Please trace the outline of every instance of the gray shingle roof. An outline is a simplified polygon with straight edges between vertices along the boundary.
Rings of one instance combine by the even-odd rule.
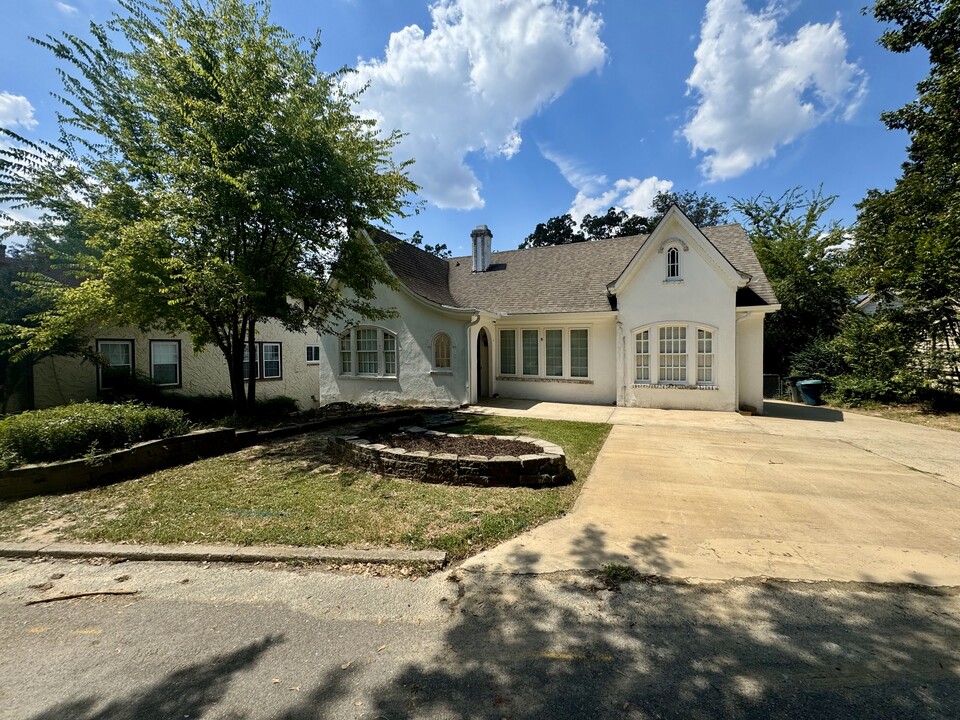
[[[608,311],[612,309],[607,294],[607,285],[616,280],[648,237],[643,235],[564,245],[493,253],[491,268],[482,273],[472,273],[472,260],[469,256],[443,260],[383,233],[379,233],[381,246],[389,248],[385,255],[388,263],[401,280],[415,293],[441,304],[506,313],[551,313]],[[734,268],[753,277],[749,286],[737,291],[737,306],[776,304],[777,300],[740,225],[725,225],[701,229],[706,236]]]
[[[374,229],[371,235],[391,269],[411,291],[433,302],[443,305],[457,307],[471,307],[459,305],[450,293],[449,284],[449,266],[446,261],[411,244],[404,242],[381,230]]]

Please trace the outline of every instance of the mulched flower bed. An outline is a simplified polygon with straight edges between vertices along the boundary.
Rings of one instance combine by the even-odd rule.
[[[374,442],[381,443],[389,447],[402,448],[411,451],[425,450],[434,453],[450,453],[460,455],[475,455],[487,457],[500,456],[514,456],[543,453],[543,449],[530,443],[513,440],[508,440],[491,437],[436,435],[418,435],[406,433],[393,433],[375,438]]]

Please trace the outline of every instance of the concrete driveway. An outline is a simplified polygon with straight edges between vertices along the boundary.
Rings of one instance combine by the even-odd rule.
[[[784,403],[768,403],[765,416],[748,418],[732,413],[650,410],[510,401],[500,401],[497,407],[476,407],[473,412],[607,422],[615,425],[572,512],[464,563],[467,570],[540,573],[598,568],[608,563],[628,564],[643,572],[676,577],[718,580],[764,576],[791,579],[913,583],[932,586],[960,586],[960,434],[824,408],[810,408]]]

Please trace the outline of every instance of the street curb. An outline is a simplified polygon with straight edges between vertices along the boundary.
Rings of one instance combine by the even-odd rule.
[[[0,558],[102,558],[137,561],[224,562],[238,563],[275,562],[296,562],[341,564],[364,563],[399,565],[417,564],[441,569],[446,563],[446,553],[442,551],[381,549],[369,550],[316,547],[204,545],[130,545],[103,543],[88,544],[72,543],[25,543],[0,543]]]

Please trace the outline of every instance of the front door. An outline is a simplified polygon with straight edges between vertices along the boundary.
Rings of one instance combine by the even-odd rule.
[[[490,393],[489,352],[489,339],[486,330],[482,328],[478,334],[477,349],[477,379],[478,399],[488,398]]]

